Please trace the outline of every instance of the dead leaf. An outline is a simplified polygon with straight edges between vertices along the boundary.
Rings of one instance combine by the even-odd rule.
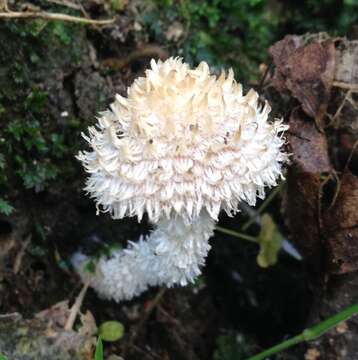
[[[320,187],[320,180],[318,174],[308,173],[302,172],[298,167],[291,167],[288,172],[287,179],[287,192],[283,210],[286,215],[285,219],[290,230],[291,235],[300,252],[306,257],[315,257],[316,254],[320,254],[320,247],[321,243],[320,239],[318,215],[318,203]]]
[[[319,266],[319,260],[322,255],[321,250],[321,238],[319,225],[320,221],[319,216],[319,205],[321,185],[321,172],[330,172],[332,167],[329,159],[327,141],[325,135],[319,132],[314,123],[308,120],[302,111],[297,109],[292,112],[289,120],[290,130],[290,134],[288,138],[291,147],[292,157],[292,164],[289,169],[287,177],[287,187],[286,198],[284,204],[284,213],[293,239],[305,257],[311,257],[315,266]]]
[[[64,301],[59,302],[49,308],[44,310],[40,312],[35,315],[35,318],[43,320],[45,320],[51,323],[53,327],[56,327],[63,328],[66,322],[70,312],[68,300],[64,300]]]
[[[294,97],[297,98],[306,114],[315,119],[319,129],[323,128],[322,120],[327,108],[327,105],[330,98],[332,84],[334,79],[335,69],[335,48],[333,40],[327,40],[323,42],[313,42],[303,47],[303,38],[289,35],[271,47],[269,52],[273,58],[276,68],[273,80],[273,84],[280,93],[289,90]]]
[[[88,310],[87,310],[85,314],[80,313],[80,319],[82,324],[83,325],[79,328],[78,333],[83,336],[92,336],[96,334],[97,330],[96,322],[94,317],[92,313]]]
[[[324,172],[330,172],[332,169],[328,154],[328,148],[326,136],[318,131],[314,125],[305,116],[299,109],[295,109],[291,114],[289,122],[290,129],[289,142],[293,153],[292,158],[293,162],[300,167],[301,171],[309,173],[318,174]]]
[[[330,258],[331,272],[336,273],[346,273],[358,270],[358,213],[357,209],[358,199],[358,178],[348,171],[340,178],[340,190],[334,205],[324,216],[325,233],[327,238],[327,242]]]
[[[288,35],[282,40],[277,42],[272,46],[270,47],[268,51],[271,56],[276,67],[272,80],[273,86],[281,93],[287,91],[285,70],[286,62],[293,52],[302,46],[302,40],[300,36],[292,35]]]

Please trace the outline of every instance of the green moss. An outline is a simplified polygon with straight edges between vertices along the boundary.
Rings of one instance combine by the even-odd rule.
[[[178,47],[176,42],[170,43],[173,53],[183,56],[186,61],[194,65],[203,60],[209,63],[213,68],[218,68],[232,66],[241,82],[257,81],[260,76],[259,69],[260,63],[268,61],[267,48],[288,33],[296,33],[326,31],[334,35],[345,35],[358,20],[358,0],[312,0],[300,2],[295,2],[280,0],[273,1],[265,0],[184,0],[180,1],[164,0],[153,0],[153,7],[143,16],[143,20],[155,42],[168,43],[165,33],[174,20],[182,24],[184,31]]]
[[[11,214],[13,212],[14,208],[4,199],[0,198],[0,214],[7,215],[7,216]]]
[[[273,40],[275,33],[274,29],[279,22],[279,14],[269,9],[266,0],[246,0],[238,1],[224,0],[200,1],[186,0],[178,2],[164,1],[155,1],[155,8],[143,18],[145,23],[159,41],[165,42],[165,33],[167,26],[162,26],[177,21],[183,24],[185,40],[176,51],[186,59],[189,63],[196,64],[201,61],[205,61],[218,70],[222,67],[232,66],[240,79],[251,80],[258,77],[258,65],[265,59],[265,50]]]
[[[39,191],[46,189],[55,181],[65,181],[66,177],[75,173],[73,155],[77,150],[78,143],[69,129],[77,126],[78,132],[83,122],[73,121],[66,127],[59,124],[52,114],[49,93],[52,87],[56,87],[56,83],[52,79],[56,71],[62,71],[76,67],[83,53],[84,45],[83,28],[77,25],[59,22],[47,22],[40,20],[22,22],[11,21],[0,24],[0,41],[3,45],[0,55],[0,62],[2,66],[0,73],[0,121],[6,125],[0,127],[0,164],[1,168],[0,181],[0,193],[9,194],[10,198],[12,193],[28,189]],[[3,209],[9,213],[9,207],[4,203]]]
[[[231,333],[233,334],[222,335],[218,337],[216,341],[217,343],[217,348],[214,353],[213,358],[215,360],[243,360],[247,359],[253,348],[252,340],[245,337],[241,334]]]

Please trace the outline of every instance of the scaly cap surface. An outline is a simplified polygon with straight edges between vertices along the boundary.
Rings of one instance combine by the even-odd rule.
[[[137,78],[127,91],[127,98],[117,95],[110,109],[99,116],[97,126],[89,128],[89,136],[83,135],[91,147],[91,151],[80,152],[78,156],[89,174],[85,188],[96,201],[98,208],[110,212],[113,218],[122,218],[126,216],[137,216],[140,221],[145,211],[152,222],[157,222],[164,214],[168,217],[176,213],[190,221],[205,207],[212,218],[216,220],[221,208],[228,213],[236,212],[239,201],[245,201],[250,205],[255,205],[256,197],[265,198],[264,187],[276,185],[276,179],[282,175],[281,163],[287,162],[288,156],[280,150],[285,140],[280,134],[288,128],[280,121],[268,122],[270,107],[267,102],[262,107],[258,102],[258,95],[253,89],[243,96],[242,85],[235,82],[232,70],[217,77],[210,74],[208,65],[203,62],[193,70],[179,58],[169,58],[166,62],[151,60],[151,69],[147,70],[144,77]]]

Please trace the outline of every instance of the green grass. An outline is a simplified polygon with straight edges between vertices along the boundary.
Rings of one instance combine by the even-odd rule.
[[[102,360],[104,359],[103,350],[103,345],[101,337],[99,336],[98,338],[96,347],[94,360]]]

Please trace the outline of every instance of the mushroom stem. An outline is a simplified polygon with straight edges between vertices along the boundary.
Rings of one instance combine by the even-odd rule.
[[[210,248],[208,241],[213,234],[215,223],[206,211],[202,211],[191,223],[179,216],[168,219],[164,218],[160,219],[155,230],[147,237],[140,237],[139,242],[129,242],[129,247],[123,250],[114,251],[109,259],[102,258],[97,265],[94,274],[85,271],[86,256],[78,254],[74,257],[73,262],[84,281],[89,280],[90,284],[102,298],[113,299],[118,302],[122,300],[128,300],[144,291],[150,286],[166,285],[170,287],[176,284],[184,286],[193,281],[201,272],[200,267],[205,264],[205,259]]]

